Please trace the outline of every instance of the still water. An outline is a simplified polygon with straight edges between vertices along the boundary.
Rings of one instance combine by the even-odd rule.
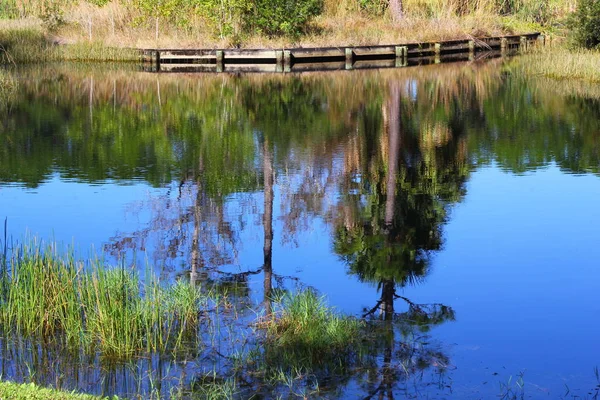
[[[0,119],[0,217],[8,220],[8,234],[17,241],[32,235],[74,246],[78,254],[101,253],[111,262],[150,267],[164,279],[243,280],[245,301],[259,313],[264,301],[265,271],[272,269],[272,289],[314,288],[341,312],[361,317],[378,305],[388,317],[407,315],[411,303],[430,311],[449,306],[453,315],[430,319],[410,332],[420,346],[435,349],[435,356],[413,371],[388,377],[352,378],[313,397],[476,399],[501,398],[595,398],[600,383],[596,368],[600,366],[600,206],[600,96],[559,87],[558,83],[521,77],[506,60],[486,62],[377,71],[278,75],[156,75],[107,67],[63,65],[19,70],[20,90]],[[150,358],[130,367],[107,367],[66,360],[55,362],[54,371],[32,371],[39,382],[104,394],[134,395],[148,391],[147,384],[125,382],[145,374],[176,380],[194,371],[182,363],[167,366]],[[32,370],[19,366],[18,353],[35,364],[37,350],[19,349],[19,344],[2,342],[3,379],[31,380]]]

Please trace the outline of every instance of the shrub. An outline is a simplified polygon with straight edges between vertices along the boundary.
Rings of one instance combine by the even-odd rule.
[[[368,15],[375,15],[380,16],[384,14],[389,4],[387,0],[359,0],[359,8],[363,11]]]
[[[572,40],[576,46],[590,49],[600,47],[600,1],[596,0],[579,0],[578,6],[568,22],[572,32]]]
[[[207,19],[212,25],[213,30],[218,33],[218,36],[222,38],[240,35],[243,25],[242,19],[252,8],[250,1],[246,0],[198,0],[198,10],[201,16]]]
[[[312,18],[321,14],[323,7],[323,0],[258,0],[254,2],[254,7],[247,11],[245,17],[246,27],[251,31],[257,31],[269,36],[277,36],[281,35],[298,36],[306,30]]]

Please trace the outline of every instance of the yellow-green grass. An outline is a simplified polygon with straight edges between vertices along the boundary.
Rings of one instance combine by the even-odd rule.
[[[108,46],[99,42],[75,42],[71,44],[63,44],[58,40],[51,37],[39,26],[28,26],[0,29],[0,64],[16,65],[30,63],[36,63],[54,61],[138,61],[140,57],[139,52],[128,48]]]
[[[0,382],[0,399],[13,400],[46,400],[50,399],[55,400],[100,400],[100,397],[72,392],[67,392],[38,386],[32,383],[28,384],[21,384],[10,382]],[[118,398],[114,397],[110,398],[115,400]]]
[[[273,370],[318,370],[322,368],[331,371],[336,369],[341,370],[353,364],[359,354],[362,343],[364,321],[339,314],[325,303],[324,299],[319,297],[312,290],[307,290],[284,297],[279,312],[265,317],[258,325],[265,331],[264,354],[264,361],[266,366]]]
[[[534,76],[538,76],[560,80],[579,80],[594,83],[600,83],[600,50],[575,50],[569,49],[563,46],[547,46],[531,53],[520,59],[515,60],[515,67],[520,71],[526,74]]]
[[[32,241],[14,250],[5,265],[1,265],[0,325],[5,336],[51,341],[69,350],[93,355],[99,352],[103,358],[124,359],[143,353],[158,352],[162,354],[183,352],[190,347],[199,348],[198,330],[202,322],[201,313],[207,306],[208,299],[199,289],[185,282],[179,282],[168,286],[162,285],[149,272],[143,284],[135,271],[121,267],[108,267],[101,260],[94,259],[85,264],[75,259],[71,253],[58,253],[56,244],[45,245]]]

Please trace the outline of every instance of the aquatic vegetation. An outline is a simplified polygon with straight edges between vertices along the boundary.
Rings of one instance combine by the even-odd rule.
[[[0,322],[6,335],[11,336],[42,339],[47,342],[58,342],[74,352],[83,349],[88,355],[100,350],[102,357],[121,359],[145,352],[181,352],[188,346],[199,347],[197,331],[201,320],[202,311],[207,307],[208,297],[198,289],[182,282],[169,286],[164,286],[151,276],[142,283],[137,273],[124,267],[106,267],[100,259],[84,263],[76,260],[72,254],[61,255],[56,249],[56,244],[44,245],[35,241],[15,248],[4,264],[2,275],[2,294],[0,304]]]
[[[18,64],[36,62],[44,62],[50,60],[51,46],[50,42],[46,39],[41,27],[21,26],[18,27],[0,29],[0,64]]]
[[[236,383],[234,379],[224,379],[214,374],[213,375],[199,376],[191,385],[191,391],[194,395],[201,396],[201,398],[209,400],[218,399],[229,399],[234,398],[238,390]]]
[[[597,65],[600,65],[600,51],[596,50],[586,50],[584,49],[572,50],[562,46],[551,46],[539,49],[524,57],[515,59],[514,64],[519,71],[529,75],[541,76],[559,80],[574,79],[596,83],[600,83],[600,70]]]
[[[314,291],[308,290],[285,296],[280,304],[280,309],[270,316],[265,316],[258,326],[265,330],[264,354],[264,360],[267,366],[274,369],[281,368],[286,371],[297,369],[316,369],[325,367],[331,369],[341,370],[351,365],[358,355],[364,336],[360,334],[365,325],[363,321],[339,314],[325,303],[323,298],[318,296]]]
[[[73,392],[64,392],[55,390],[48,388],[43,388],[32,384],[20,384],[9,382],[0,382],[0,398],[4,399],[23,400],[44,400],[48,399],[61,400],[90,400],[101,399],[98,397],[85,394],[81,394]],[[114,397],[115,400],[118,398]]]

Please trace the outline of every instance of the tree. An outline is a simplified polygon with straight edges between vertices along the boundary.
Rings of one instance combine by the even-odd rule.
[[[396,23],[400,22],[404,17],[403,0],[389,0],[389,6],[392,17],[393,22]]]
[[[578,46],[590,49],[600,47],[600,1],[596,0],[579,0],[577,8],[575,12],[570,19],[569,24],[572,31],[573,42]]]
[[[161,18],[167,18],[171,17],[175,10],[181,10],[185,5],[182,0],[137,0],[136,6],[145,14],[155,19],[155,39],[158,43],[159,33],[159,23]]]
[[[264,283],[264,298],[267,315],[271,315],[271,305],[272,277],[273,273],[272,266],[273,219],[273,208],[274,192],[273,187],[274,183],[273,158],[271,151],[269,147],[268,139],[265,138],[263,144],[263,153],[264,203],[263,225],[264,235],[263,255],[264,255],[263,263]]]

